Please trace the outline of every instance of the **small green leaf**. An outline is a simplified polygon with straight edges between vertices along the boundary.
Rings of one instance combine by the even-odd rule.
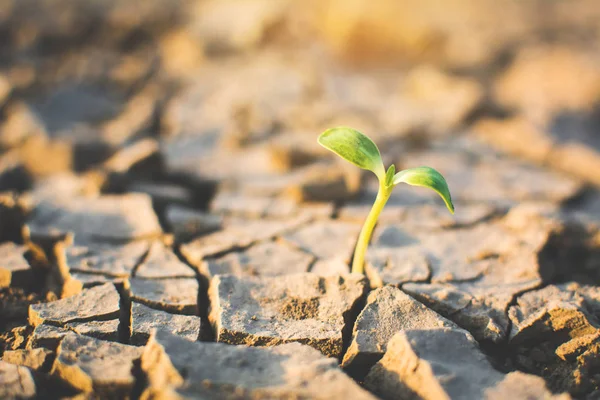
[[[439,172],[432,168],[428,167],[417,167],[399,171],[394,177],[393,184],[406,183],[410,185],[430,188],[437,192],[441,196],[450,212],[454,215],[454,207],[451,198],[450,192],[445,179]]]
[[[385,179],[385,171],[379,150],[373,141],[365,135],[360,132],[350,128],[344,127],[335,127],[327,130],[320,135],[318,139],[319,144],[346,160],[361,168],[372,171],[381,179]]]
[[[393,163],[388,169],[386,173],[386,176],[385,183],[387,187],[392,187],[393,185],[393,181],[395,173],[395,166]]]

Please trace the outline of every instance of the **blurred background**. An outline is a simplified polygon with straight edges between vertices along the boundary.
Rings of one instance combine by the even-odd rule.
[[[0,191],[28,191],[52,176],[52,191],[72,194],[141,191],[151,194],[156,203],[174,201],[205,208],[216,192],[239,193],[246,197],[283,197],[299,201],[332,201],[338,204],[364,193],[361,177],[339,165],[315,144],[317,135],[330,126],[347,125],[365,132],[379,143],[387,163],[396,162],[399,167],[429,164],[445,173],[458,203],[487,202],[507,207],[524,200],[548,200],[570,205],[600,220],[600,203],[593,188],[600,183],[600,106],[600,8],[595,0],[452,0],[306,0],[2,0],[0,8]],[[404,196],[401,203],[434,198],[424,191],[412,198]]]

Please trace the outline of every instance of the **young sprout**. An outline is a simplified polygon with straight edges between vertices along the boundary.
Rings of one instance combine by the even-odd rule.
[[[379,190],[372,208],[361,230],[356,247],[352,264],[352,272],[363,273],[365,254],[375,225],[379,216],[391,194],[394,187],[400,183],[406,183],[410,185],[431,188],[441,196],[450,212],[454,215],[454,208],[446,181],[442,175],[434,169],[426,166],[406,169],[396,173],[393,163],[386,171],[378,148],[370,138],[358,131],[345,127],[338,127],[327,130],[319,136],[318,141],[322,146],[348,161],[361,168],[372,171],[377,177],[379,181]]]

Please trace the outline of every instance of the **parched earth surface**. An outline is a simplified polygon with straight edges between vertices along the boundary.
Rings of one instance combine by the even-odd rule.
[[[600,397],[600,228],[600,9],[595,1],[458,2],[440,8],[438,1],[364,1],[154,0],[136,1],[2,0],[0,12],[0,398],[263,399],[595,399]],[[435,192],[399,186],[380,218],[368,250],[365,276],[350,273],[349,265],[359,231],[377,191],[376,178],[335,158],[315,142],[320,131],[344,124],[368,133],[378,143],[387,164],[400,168],[429,165],[446,175],[457,211],[450,216]]]

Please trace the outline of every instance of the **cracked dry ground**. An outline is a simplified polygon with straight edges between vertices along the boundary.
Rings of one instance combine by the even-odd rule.
[[[267,399],[477,399],[598,398],[600,391],[600,145],[600,64],[595,1],[501,3],[481,0],[481,8],[457,7],[441,21],[421,9],[421,34],[433,34],[433,54],[420,51],[412,36],[384,18],[374,27],[369,15],[357,16],[341,2],[329,1],[347,23],[351,39],[345,42],[306,4],[264,1],[189,1],[103,2],[9,0],[0,7],[0,106],[0,398]],[[434,193],[404,186],[395,191],[380,219],[368,249],[365,276],[349,274],[349,264],[359,231],[378,189],[374,177],[335,159],[315,142],[322,129],[341,124],[353,126],[376,138],[386,162],[401,168],[430,164],[446,176],[458,211],[451,217]],[[407,58],[386,72],[354,63],[360,54],[382,63],[377,48],[401,52]],[[394,14],[405,1],[370,4],[376,12]],[[308,47],[303,28],[315,36]],[[78,18],[62,18],[65,8]]]

